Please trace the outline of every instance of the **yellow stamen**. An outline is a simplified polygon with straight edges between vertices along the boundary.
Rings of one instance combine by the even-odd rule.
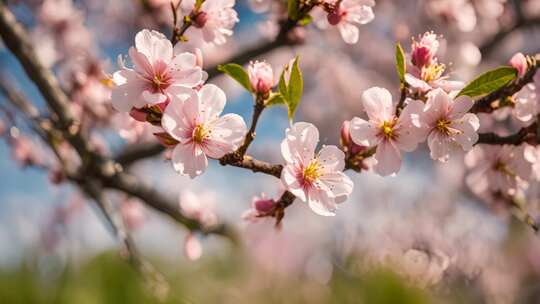
[[[437,130],[442,133],[446,135],[448,135],[451,133],[449,128],[451,123],[449,120],[444,119],[440,119],[437,121],[436,128]]]
[[[386,121],[381,125],[381,129],[384,136],[385,137],[388,139],[392,139],[395,137],[394,130],[393,131],[395,123],[396,122],[392,122]]]
[[[444,64],[439,64],[435,63],[430,65],[423,68],[421,73],[422,79],[423,80],[428,83],[435,80],[439,79],[445,71],[446,67]]]
[[[506,164],[500,161],[497,161],[494,166],[494,170],[498,171],[506,175],[513,177],[517,176],[516,175]]]
[[[203,143],[205,139],[208,135],[208,130],[203,127],[205,126],[201,124],[196,126],[193,132],[193,141],[199,144]]]
[[[309,183],[313,182],[318,179],[321,175],[321,167],[320,163],[316,160],[314,160],[309,163],[309,165],[304,169],[303,173],[303,177],[305,181]]]

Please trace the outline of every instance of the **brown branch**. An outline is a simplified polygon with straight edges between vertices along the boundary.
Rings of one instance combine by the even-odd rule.
[[[540,67],[540,62],[536,57],[531,57],[529,66],[528,70],[524,76],[493,92],[475,101],[474,105],[469,112],[474,113],[490,113],[497,109],[497,107],[493,107],[493,103],[498,100],[502,100],[515,94],[520,91],[523,87],[532,82],[535,75],[537,71]]]
[[[503,144],[512,145],[519,145],[526,142],[530,144],[538,145],[536,134],[537,130],[537,122],[527,127],[522,128],[516,133],[511,135],[505,136],[501,136],[494,133],[479,133],[479,139],[476,144],[505,145]]]
[[[80,133],[75,122],[68,109],[68,98],[59,86],[57,81],[52,72],[41,65],[32,47],[27,33],[4,4],[0,1],[0,36],[8,48],[17,58],[25,70],[28,77],[34,82],[55,115],[55,119],[52,121],[54,129],[62,135],[79,154],[83,164],[72,178],[75,182],[91,178],[101,181],[105,187],[122,191],[140,199],[149,206],[167,215],[192,230],[197,230],[207,233],[217,233],[230,238],[235,241],[236,237],[232,230],[224,225],[209,229],[205,227],[197,221],[184,217],[175,206],[177,205],[176,201],[167,199],[160,193],[150,188],[135,177],[123,172],[121,166],[113,161],[96,153],[89,143]]]

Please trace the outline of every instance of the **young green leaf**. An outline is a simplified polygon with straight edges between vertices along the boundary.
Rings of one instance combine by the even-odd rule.
[[[247,90],[250,92],[254,91],[253,90],[250,82],[248,73],[245,71],[243,67],[237,64],[233,63],[228,63],[230,64],[226,64],[218,66],[218,70],[228,75],[235,80]]]
[[[288,97],[288,90],[285,78],[286,69],[284,69],[281,74],[280,77],[280,79],[278,85],[279,92],[281,93],[282,97],[284,97],[286,100]]]
[[[288,0],[288,15],[291,20],[296,21],[298,18],[299,4],[299,0]]]
[[[501,88],[513,80],[517,77],[517,71],[515,68],[504,66],[495,69],[484,73],[472,81],[468,84],[461,90],[457,96],[466,95],[471,97],[475,97],[489,94]]]
[[[313,21],[313,17],[311,15],[307,14],[301,18],[298,22],[299,25],[304,26],[305,26],[309,24]]]
[[[297,56],[294,62],[291,69],[291,73],[288,85],[288,97],[287,99],[289,111],[289,118],[291,121],[295,111],[301,100],[303,92],[303,81],[301,72],[299,68],[299,59]]]
[[[396,43],[396,51],[395,55],[396,59],[396,67],[399,78],[401,85],[404,85],[405,81],[406,66],[405,61],[405,55],[400,43]]]
[[[272,93],[269,97],[265,102],[265,105],[269,107],[271,106],[278,105],[286,105],[287,103],[285,99],[281,93]]]

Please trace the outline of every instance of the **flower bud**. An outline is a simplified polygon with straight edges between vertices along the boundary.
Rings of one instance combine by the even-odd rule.
[[[204,27],[204,26],[208,20],[208,14],[205,12],[202,11],[198,13],[193,20],[194,22],[194,26],[198,28],[200,28]]]
[[[521,52],[517,53],[510,59],[509,64],[517,70],[518,74],[519,78],[520,77],[524,76],[527,71],[528,66],[527,59]]]
[[[248,68],[248,73],[252,88],[256,93],[264,95],[270,92],[274,82],[273,77],[273,71],[271,65],[265,62],[254,61],[256,62],[251,62]]]
[[[420,68],[431,65],[439,47],[439,42],[437,36],[432,32],[427,32],[421,37],[419,42],[413,40],[411,56],[411,60],[413,65]]]
[[[354,142],[350,134],[350,121],[344,121],[341,128],[340,132],[341,136],[341,145],[349,152],[353,155],[357,154],[365,150],[367,148],[364,146],[359,145],[355,143]]]
[[[137,201],[128,200],[121,203],[120,210],[122,218],[126,227],[130,230],[134,230],[138,228],[143,224],[145,217],[145,213],[143,205]]]
[[[338,9],[336,9],[332,11],[327,15],[327,19],[330,24],[334,26],[340,23],[342,19],[343,15]]]
[[[274,200],[270,199],[259,199],[254,202],[254,208],[258,213],[262,214],[266,214],[270,213],[274,209],[275,205],[276,204]]]
[[[183,248],[184,254],[189,260],[194,261],[200,258],[202,254],[202,247],[200,242],[194,234],[191,233],[187,235],[185,239]]]

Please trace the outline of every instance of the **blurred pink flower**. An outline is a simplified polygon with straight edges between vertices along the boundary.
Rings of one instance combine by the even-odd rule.
[[[193,17],[193,25],[187,30],[185,35],[190,39],[200,37],[190,37],[193,35],[200,36],[205,42],[219,45],[224,44],[227,40],[227,36],[232,36],[233,32],[232,29],[237,22],[239,21],[237,12],[233,8],[235,4],[235,0],[207,0],[202,3],[200,8]],[[186,0],[182,2],[182,9],[190,14],[195,9],[195,0]]]
[[[156,31],[142,30],[135,36],[135,47],[130,47],[129,54],[135,69],[126,68],[120,61],[121,70],[114,73],[113,79],[116,84],[112,91],[112,104],[118,111],[125,112],[131,111],[132,107],[141,108],[147,104],[157,104],[165,102],[178,86],[193,88],[202,81],[202,72],[200,67],[196,65],[196,55],[187,52],[176,54],[170,41],[162,34]]]
[[[174,149],[172,155],[173,166],[181,175],[188,175],[193,178],[203,173],[208,165],[207,157],[218,159],[226,154],[234,151],[239,147],[245,135],[247,129],[243,118],[236,114],[229,114],[219,117],[226,103],[225,93],[217,86],[209,84],[204,86],[197,92],[192,90],[187,94],[173,95],[170,103],[165,110],[162,120],[162,126],[172,137],[180,142]]]
[[[242,219],[249,221],[254,223],[262,217],[269,216],[273,213],[276,202],[272,199],[267,198],[263,192],[260,197],[256,196],[253,197],[250,209],[246,210],[242,215]]]
[[[202,246],[200,242],[196,236],[192,233],[189,233],[186,237],[184,241],[183,248],[184,255],[191,261],[194,261],[199,259],[202,255]]]
[[[540,113],[540,98],[536,86],[539,84],[529,84],[524,86],[520,91],[513,96],[514,103],[514,107],[512,113],[517,119],[525,125],[529,125],[535,121],[536,115]]]
[[[208,227],[212,226],[217,224],[218,218],[216,214],[214,209],[215,205],[215,197],[212,192],[195,193],[189,190],[184,190],[180,195],[179,200],[179,204],[181,213],[185,216],[192,219],[199,221],[203,226]]]
[[[466,161],[467,165],[472,168],[471,172],[467,178],[467,185],[477,192],[489,189],[493,191],[500,191],[506,194],[514,194],[518,187],[519,183],[528,180],[531,174],[531,163],[525,155],[525,144],[517,147],[508,145],[498,146],[500,145],[477,145],[467,156]]]
[[[429,93],[427,102],[421,116],[421,128],[425,128],[428,136],[427,140],[431,153],[432,159],[438,160],[444,162],[448,160],[451,152],[459,145],[463,150],[467,151],[471,149],[478,139],[479,119],[475,114],[467,113],[473,105],[472,99],[467,96],[461,96],[454,100],[445,92],[441,89],[435,89]]]
[[[341,1],[338,1],[329,5],[335,7],[328,13],[327,18],[328,23],[334,26],[337,26],[340,33],[344,41],[349,44],[354,44],[358,42],[359,36],[359,29],[355,24],[363,25],[371,22],[374,18],[372,7],[376,4],[374,0],[345,0]]]
[[[120,207],[120,211],[124,224],[128,230],[133,230],[137,229],[141,227],[145,220],[145,209],[143,204],[138,201],[132,199],[128,199],[121,202]]]
[[[532,174],[532,176],[530,176],[540,182],[540,146],[534,146],[526,144],[525,145],[524,152],[524,156],[526,160],[532,164],[531,170]]]
[[[264,96],[271,90],[273,85],[274,85],[273,72],[271,65],[263,61],[264,62],[255,61],[250,63],[248,67],[248,73],[252,88],[255,92]]]
[[[366,90],[363,94],[363,106],[368,115],[369,121],[356,117],[351,121],[351,135],[353,140],[356,144],[373,147],[377,145],[375,156],[377,163],[374,168],[375,172],[380,175],[385,176],[399,172],[401,164],[401,154],[400,150],[410,152],[416,149],[418,143],[425,138],[424,131],[418,128],[413,122],[413,116],[418,117],[424,106],[421,101],[413,100],[409,100],[408,104],[404,109],[398,118],[395,114],[395,107],[392,103],[392,97],[389,91],[383,88],[375,87]]]
[[[319,138],[319,132],[314,125],[304,122],[298,122],[286,131],[286,137],[281,144],[281,152],[286,162],[281,175],[281,180],[287,189],[303,202],[307,202],[312,210],[319,215],[328,216],[334,216],[338,204],[344,202],[352,192],[353,184],[349,177],[341,172],[344,168],[344,153],[335,146],[324,146],[315,156],[315,151]]]

